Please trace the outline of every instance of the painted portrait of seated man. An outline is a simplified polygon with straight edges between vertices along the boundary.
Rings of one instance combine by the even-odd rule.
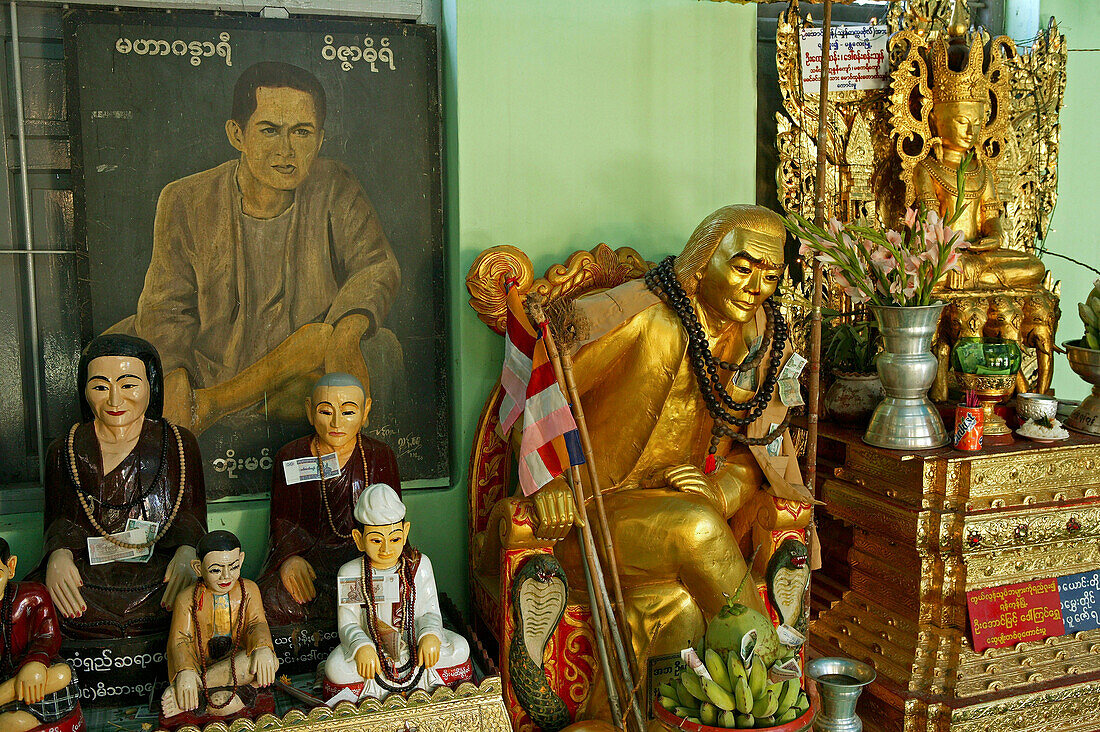
[[[287,63],[266,61],[250,65],[237,80],[225,132],[238,157],[167,184],[161,191],[156,209],[151,259],[135,314],[110,329],[136,334],[157,346],[165,369],[165,417],[198,435],[227,415],[256,406],[270,420],[298,422],[302,404],[316,378],[326,371],[347,372],[373,384],[376,404],[384,409],[404,380],[402,348],[391,331],[382,327],[400,285],[400,269],[375,209],[359,181],[342,163],[319,156],[324,138],[326,94],[319,80],[310,72]]]

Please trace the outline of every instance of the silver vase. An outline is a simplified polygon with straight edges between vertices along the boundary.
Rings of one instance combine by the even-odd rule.
[[[857,701],[864,687],[876,678],[876,671],[867,663],[851,659],[834,657],[812,659],[806,668],[806,675],[817,682],[822,708],[814,723],[814,732],[861,732],[863,725],[856,713]]]
[[[863,438],[868,444],[884,448],[907,450],[936,448],[948,444],[949,437],[937,410],[928,398],[927,393],[936,376],[938,363],[931,351],[931,343],[938,326],[944,303],[932,305],[909,307],[869,306],[876,318],[885,348],[875,361],[886,397],[875,410]]]

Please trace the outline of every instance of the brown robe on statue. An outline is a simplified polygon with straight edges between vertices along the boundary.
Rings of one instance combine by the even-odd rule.
[[[84,585],[79,588],[88,608],[79,619],[61,618],[62,636],[76,640],[136,637],[168,630],[170,614],[160,606],[166,569],[178,546],[194,546],[206,530],[206,500],[201,458],[194,436],[186,430],[178,427],[184,450],[186,482],[180,508],[170,528],[155,546],[152,556],[147,563],[115,562],[94,566],[89,563],[87,538],[102,536],[92,525],[79,500],[70,472],[66,435],[50,444],[46,462],[43,560],[27,579],[44,583],[46,566],[53,550],[69,548]],[[104,476],[99,445],[92,422],[79,425],[74,438],[74,450],[81,489],[95,498],[88,502],[99,525],[109,533],[124,531],[129,518],[163,523],[171,515],[180,485],[180,460],[176,440],[163,421],[145,419],[135,448],[117,467]],[[127,508],[111,509],[102,503]]]
[[[312,434],[287,443],[275,456],[270,512],[270,552],[258,582],[264,601],[265,612],[271,627],[298,623],[317,618],[335,618],[336,600],[335,578],[342,565],[360,555],[351,538],[340,538],[332,531],[321,494],[321,481],[307,481],[291,485],[286,484],[283,462],[311,456]],[[400,479],[395,455],[387,445],[364,435],[337,478],[325,480],[333,523],[340,534],[349,534],[353,528],[360,528],[354,519],[353,511],[360,494],[371,483],[387,483],[400,494]],[[313,568],[317,576],[314,582],[317,597],[304,605],[297,602],[282,583],[279,570],[283,562],[293,555],[302,556]]]

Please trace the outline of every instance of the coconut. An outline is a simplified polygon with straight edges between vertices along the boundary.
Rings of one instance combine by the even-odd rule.
[[[755,630],[757,635],[755,654],[768,669],[780,655],[780,641],[771,620],[761,613],[742,604],[731,601],[727,602],[709,623],[705,635],[705,646],[724,655],[732,652],[740,656],[742,637],[751,630]]]

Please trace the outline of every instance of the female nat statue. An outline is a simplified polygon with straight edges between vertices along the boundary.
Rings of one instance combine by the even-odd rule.
[[[162,373],[158,353],[148,342],[135,337],[115,334],[97,337],[84,349],[78,368],[83,423],[75,425],[49,447],[46,464],[43,561],[33,574],[44,580],[61,615],[63,636],[74,639],[134,637],[167,630],[170,608],[177,593],[196,579],[190,565],[195,556],[194,544],[206,531],[206,503],[201,460],[194,436],[161,418],[163,404]]]

